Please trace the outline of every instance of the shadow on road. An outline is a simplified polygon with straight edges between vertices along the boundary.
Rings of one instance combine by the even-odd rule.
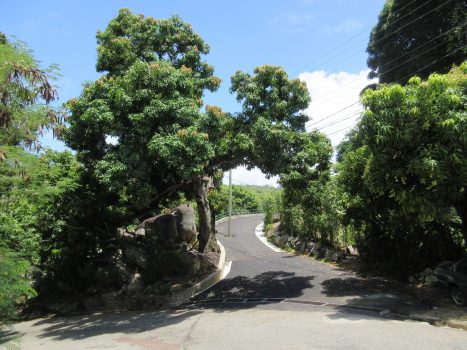
[[[41,326],[41,332],[38,336],[41,338],[52,338],[55,340],[60,340],[69,339],[78,340],[105,334],[124,333],[129,334],[142,332],[176,324],[201,313],[201,310],[171,310],[152,312],[147,311],[135,312],[126,311],[121,313],[108,313],[88,315],[82,315],[70,317],[60,317],[49,319],[45,319],[35,322],[32,326]]]
[[[311,283],[315,276],[298,276],[294,273],[281,271],[268,271],[251,278],[243,276],[239,276],[225,279],[220,282],[215,286],[199,295],[193,300],[210,299],[241,298],[294,298],[302,295],[304,290],[314,287]]]

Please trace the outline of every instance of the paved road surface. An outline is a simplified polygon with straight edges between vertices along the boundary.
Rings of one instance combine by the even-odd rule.
[[[167,350],[196,349],[205,350],[256,349],[260,350],[291,349],[459,349],[467,349],[467,332],[448,328],[431,326],[426,323],[396,320],[377,316],[374,312],[352,309],[285,302],[272,299],[267,303],[247,302],[203,303],[193,304],[179,309],[162,312],[129,312],[34,320],[17,324],[12,329],[11,334],[21,337],[20,348],[25,350],[142,349]],[[313,260],[274,252],[258,241],[252,232],[261,218],[246,218],[233,221],[233,237],[220,237],[227,250],[227,259],[233,261],[231,272],[226,279],[198,298],[213,300],[226,297],[291,298],[301,301],[312,300],[331,301],[356,305],[382,305],[395,302],[390,297],[379,294],[391,294],[392,290],[386,290],[383,282],[357,282],[356,277]],[[221,233],[225,227],[219,226]]]
[[[285,298],[304,301],[320,302],[345,305],[355,305],[400,311],[414,310],[428,308],[432,306],[428,300],[421,300],[409,289],[405,285],[376,278],[362,278],[333,266],[307,257],[275,252],[261,242],[254,234],[256,226],[262,222],[262,216],[253,216],[232,220],[232,236],[227,238],[227,222],[218,225],[218,237],[226,249],[226,261],[232,261],[232,269],[226,279],[199,296],[194,300],[237,298]]]

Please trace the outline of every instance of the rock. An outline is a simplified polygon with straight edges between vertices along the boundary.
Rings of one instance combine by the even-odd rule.
[[[180,284],[175,284],[170,287],[170,292],[173,293],[183,290],[183,286]]]
[[[434,272],[433,271],[431,268],[425,268],[420,274],[420,276],[424,276],[422,277],[430,275]]]
[[[273,240],[274,244],[277,246],[281,246],[282,244],[281,245],[282,241],[282,237],[280,236],[275,236]]]
[[[276,223],[280,222],[280,213],[274,213],[272,217],[273,223]]]
[[[301,242],[300,241],[296,241],[296,243],[294,245],[294,249],[296,252],[300,252],[301,244]]]
[[[144,228],[141,227],[139,228],[135,231],[135,236],[145,236],[145,232]]]
[[[117,228],[118,235],[121,237],[132,238],[133,238],[133,235],[127,232],[125,228]]]
[[[195,213],[193,208],[188,204],[178,206],[172,210],[172,215],[175,216],[178,234],[178,240],[189,244],[193,244],[196,242],[197,234],[195,220]]]
[[[177,221],[175,215],[171,214],[163,214],[152,217],[145,220],[137,227],[137,229],[142,228],[145,230],[145,236],[150,239],[156,239],[160,236],[162,238],[161,242],[168,245],[174,244],[178,237],[177,225]]]
[[[144,270],[146,270],[148,265],[147,258],[145,253],[142,248],[132,245],[130,245],[124,248],[124,256],[127,261],[139,267]]]
[[[132,277],[131,276],[131,280],[126,289],[127,291],[131,293],[135,293],[140,292],[143,288],[143,284],[141,280],[141,275],[138,273],[134,273]]]
[[[306,250],[307,245],[306,242],[302,242],[302,243],[299,250],[301,252],[305,252]]]
[[[339,251],[334,251],[334,253],[332,255],[332,261],[337,262],[339,262],[345,259],[346,255],[345,252]]]
[[[356,249],[358,248],[356,248],[351,245],[350,245],[346,247],[346,251],[347,251],[349,255],[354,256],[358,256],[359,254],[358,250]]]
[[[324,248],[324,256],[326,260],[332,261],[333,256],[333,252],[334,253],[332,249],[328,248]]]
[[[434,284],[438,282],[439,282],[439,281],[438,277],[432,274],[427,276],[426,276],[424,280],[426,282],[424,283],[430,284]]]
[[[192,267],[192,274],[195,275],[199,274],[200,271],[202,266],[201,265],[201,261],[200,263],[199,259],[193,259]]]

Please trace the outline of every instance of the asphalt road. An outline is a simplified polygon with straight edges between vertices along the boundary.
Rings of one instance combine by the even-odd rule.
[[[226,248],[228,260],[232,261],[232,268],[228,277],[194,300],[203,301],[186,305],[177,309],[158,312],[128,312],[86,315],[33,320],[16,324],[4,335],[18,339],[18,343],[9,343],[11,349],[34,350],[65,350],[107,349],[130,350],[144,349],[153,350],[214,350],[253,349],[257,350],[362,349],[404,350],[409,349],[424,349],[431,350],[467,348],[467,332],[444,327],[435,327],[423,322],[401,321],[360,308],[341,308],[338,304],[379,306],[394,302],[383,282],[373,281],[363,283],[358,277],[311,259],[273,252],[255,237],[254,230],[261,218],[250,218],[233,220],[233,237],[223,237],[225,224],[219,226],[219,237]],[[326,305],[309,303],[314,300],[326,302]]]
[[[231,271],[225,279],[207,291],[198,296],[194,301],[201,301],[224,300],[230,297],[229,303],[238,298],[255,298],[290,299],[305,302],[325,303],[343,305],[356,306],[401,312],[407,312],[411,310],[421,310],[432,307],[432,302],[422,299],[405,285],[379,278],[364,278],[326,263],[304,256],[296,256],[286,253],[273,251],[259,240],[254,233],[256,228],[262,221],[262,215],[235,219],[231,221],[231,236],[227,238],[227,221],[217,226],[219,239],[226,249],[226,261],[232,261]]]

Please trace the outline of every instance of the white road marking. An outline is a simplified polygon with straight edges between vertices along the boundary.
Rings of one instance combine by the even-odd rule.
[[[255,229],[255,234],[260,241],[268,247],[274,251],[279,253],[282,252],[286,253],[285,251],[270,243],[265,236],[263,230],[264,226],[264,222],[261,222]]]

